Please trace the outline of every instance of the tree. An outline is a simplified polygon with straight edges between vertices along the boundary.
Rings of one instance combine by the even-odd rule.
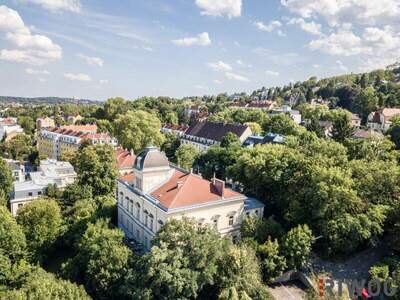
[[[78,182],[74,182],[74,183],[67,186],[64,190],[62,194],[62,196],[60,200],[60,205],[63,207],[69,206],[73,206],[75,202],[79,201],[80,200],[89,200],[93,198],[93,191],[92,186],[88,185],[82,185],[82,184]]]
[[[13,185],[13,180],[11,171],[6,161],[1,158],[0,159],[0,196],[7,198],[12,189]]]
[[[242,244],[237,246],[231,246],[224,256],[221,262],[217,280],[216,281],[216,286],[219,287],[219,293],[220,297],[227,294],[227,290],[234,289],[237,293],[242,295],[245,299],[272,299],[262,282],[260,268],[258,260],[253,249],[246,245]]]
[[[29,299],[33,300],[50,299],[81,300],[87,300],[91,299],[87,294],[83,287],[77,285],[65,280],[58,279],[53,275],[44,271],[44,270],[38,267],[24,266],[23,263],[16,266],[12,266],[13,270],[17,269],[17,272],[22,274],[21,283],[14,282],[5,290],[0,290],[0,299]],[[8,277],[8,283],[11,281]]]
[[[378,104],[379,100],[376,94],[376,92],[373,87],[368,87],[366,88],[361,90],[360,94],[355,98],[352,109],[355,113],[359,114],[362,119],[365,120],[371,112],[376,111],[378,107]]]
[[[165,137],[165,142],[163,143],[161,147],[161,151],[165,152],[165,153],[168,158],[168,160],[176,163],[177,162],[176,157],[176,152],[179,147],[181,144],[179,136],[178,136],[174,134],[168,133],[164,135]]]
[[[30,135],[34,133],[35,127],[36,126],[35,123],[34,119],[28,116],[21,116],[19,117],[18,118],[18,124],[23,128],[24,132],[25,132]]]
[[[262,131],[262,128],[260,124],[255,122],[246,122],[245,125],[249,126],[251,130],[254,135],[260,135]]]
[[[266,242],[258,247],[257,254],[260,258],[263,277],[266,282],[269,282],[282,274],[286,267],[286,259],[280,253],[279,245],[278,240],[272,240],[269,237]]]
[[[24,258],[26,255],[26,241],[25,236],[20,226],[16,222],[14,218],[11,215],[7,208],[0,206],[0,251],[9,258],[11,262],[15,262],[20,259]]]
[[[291,119],[291,117],[285,114],[276,114],[269,117],[267,118],[263,125],[264,132],[271,132],[276,134],[289,135],[298,135],[300,130],[301,130],[299,126]]]
[[[238,137],[238,136],[231,132],[228,132],[223,138],[221,141],[221,144],[220,144],[222,148],[228,148],[234,146],[240,146],[241,143]]]
[[[138,280],[142,289],[146,288],[150,290],[153,298],[176,299],[192,299],[209,292],[210,286],[215,284],[216,276],[219,276],[218,268],[218,264],[222,257],[226,253],[229,243],[225,240],[221,239],[219,235],[214,229],[207,227],[198,228],[194,222],[187,219],[181,220],[171,220],[158,232],[153,242],[153,246],[150,252],[143,257],[140,267],[140,271],[141,275]]]
[[[128,271],[132,252],[123,243],[124,233],[118,229],[110,229],[108,220],[103,219],[99,219],[96,223],[90,224],[81,238],[77,246],[78,252],[76,256],[69,260],[63,266],[63,274],[68,277],[81,282],[85,282],[86,288],[98,299],[104,299],[117,298],[120,294],[120,287]]]
[[[71,162],[69,163],[73,164],[76,156],[76,151],[70,150],[66,150],[68,151],[63,151],[60,158],[60,161]]]
[[[116,160],[114,151],[112,147],[108,145],[91,145],[82,149],[76,154],[75,165],[77,173],[77,184],[82,186],[90,186],[94,196],[99,195],[111,194],[114,193],[116,185],[116,181],[118,174],[116,167]]]
[[[314,241],[314,237],[311,231],[307,225],[299,225],[288,232],[283,239],[282,246],[282,250],[285,256],[287,261],[288,267],[292,269],[299,270],[307,265],[310,253],[312,249],[312,245]]]
[[[179,166],[187,170],[188,170],[192,167],[195,160],[199,153],[199,152],[195,146],[188,144],[183,144],[177,149],[176,154],[176,155],[178,166]]]
[[[32,142],[31,138],[27,135],[23,134],[18,134],[10,140],[5,143],[5,148],[7,152],[13,159],[22,161],[27,160],[32,151]]]
[[[48,255],[54,244],[60,232],[61,218],[60,208],[55,200],[47,199],[37,199],[25,205],[18,210],[17,222],[21,227],[27,239],[27,246],[34,260],[41,262]]]
[[[164,136],[160,133],[161,125],[160,120],[154,115],[145,111],[140,110],[136,111],[129,111],[123,115],[121,115],[114,121],[114,131],[115,135],[122,146],[127,149],[134,150],[136,153],[148,146],[161,146],[164,140]]]
[[[351,137],[354,132],[354,129],[351,124],[350,117],[348,113],[342,112],[344,113],[337,113],[333,118],[333,125],[331,134],[333,139],[336,141],[343,143],[346,139]]]
[[[111,98],[106,101],[103,108],[105,120],[106,119],[110,121],[114,121],[119,115],[122,115],[126,113],[129,107],[128,102],[123,99],[124,98],[118,97],[116,98]]]

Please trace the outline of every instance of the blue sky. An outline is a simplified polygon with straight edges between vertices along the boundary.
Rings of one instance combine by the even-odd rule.
[[[343,73],[364,71],[384,66],[400,59],[400,0],[373,1],[369,0],[116,0],[112,1],[74,0],[2,0],[0,6],[0,94],[18,96],[57,96],[87,98],[103,100],[109,97],[121,96],[130,99],[145,95],[152,96],[164,95],[177,97],[228,92],[251,91],[262,86],[284,85],[291,81],[304,80],[314,75],[320,78]]]

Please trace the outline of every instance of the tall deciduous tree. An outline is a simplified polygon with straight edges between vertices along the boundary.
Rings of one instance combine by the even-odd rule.
[[[120,143],[124,148],[133,150],[137,152],[148,146],[161,146],[164,140],[164,136],[160,133],[161,123],[157,116],[147,112],[139,110],[140,111],[129,111],[123,115],[121,115],[115,120],[114,127],[114,132]]]
[[[183,168],[188,170],[192,167],[195,160],[199,153],[199,152],[195,146],[188,144],[183,144],[177,149],[176,154],[177,162],[179,166]]]
[[[80,150],[77,154],[75,159],[75,163],[77,174],[77,181],[79,185],[83,186],[87,185],[91,187],[94,196],[114,193],[116,185],[116,179],[118,175],[118,172],[116,168],[116,160],[114,151],[112,147],[108,145],[90,145]]]
[[[13,180],[12,176],[11,171],[7,163],[1,157],[0,160],[0,197],[4,197],[4,201],[7,198],[12,189]]]
[[[283,252],[287,260],[288,267],[294,269],[299,270],[303,267],[308,263],[309,257],[314,239],[312,232],[307,225],[299,225],[289,231],[283,239],[282,248],[283,246]]]
[[[0,251],[5,255],[13,262],[14,262],[25,257],[27,253],[26,250],[26,239],[21,227],[17,224],[15,220],[11,215],[7,208],[0,206]]]
[[[25,205],[18,210],[17,222],[21,227],[27,239],[27,245],[29,250],[32,255],[34,260],[41,261],[49,254],[49,250],[51,250],[60,232],[61,218],[60,208],[55,200],[47,199],[37,199]]]

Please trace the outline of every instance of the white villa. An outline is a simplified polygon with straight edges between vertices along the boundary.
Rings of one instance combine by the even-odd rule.
[[[1,140],[6,136],[10,135],[11,133],[15,134],[16,133],[21,133],[24,131],[23,130],[17,122],[17,118],[0,118],[0,140]]]
[[[289,114],[289,116],[293,119],[295,123],[300,124],[302,120],[302,118],[300,112],[297,110],[293,110],[290,106],[286,105],[284,105],[281,107],[272,109],[270,113],[270,115],[279,114]]]
[[[367,125],[369,128],[382,131],[383,132],[387,131],[390,127],[392,123],[392,119],[395,117],[400,117],[400,108],[385,108],[378,111],[373,112],[368,116]]]
[[[15,182],[10,201],[10,207],[12,215],[16,216],[18,209],[24,205],[40,197],[46,193],[46,190],[50,184],[54,184],[58,188],[63,189],[69,184],[73,183],[76,177],[76,174],[72,165],[68,162],[57,161],[48,159],[46,160],[42,160],[38,171],[29,173],[29,178],[31,179],[21,182]]]
[[[117,197],[118,205],[118,225],[124,231],[126,236],[140,242],[148,251],[151,246],[151,242],[155,235],[166,222],[171,219],[180,219],[184,217],[195,219],[199,226],[211,225],[215,227],[222,236],[228,236],[237,241],[240,237],[240,229],[243,219],[249,216],[263,217],[264,205],[256,199],[249,198],[226,187],[224,181],[214,179],[210,182],[197,175],[171,167],[166,156],[156,148],[150,147],[137,156],[134,167],[133,173],[121,177],[118,181]]]

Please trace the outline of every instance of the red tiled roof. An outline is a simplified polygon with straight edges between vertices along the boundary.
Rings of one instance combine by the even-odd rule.
[[[166,123],[163,127],[164,129],[168,129],[172,130],[185,132],[188,128],[188,126],[186,125],[167,124]]]
[[[185,173],[178,170],[175,170],[173,174],[169,180],[149,194],[159,201],[162,205],[168,209],[178,208],[188,206],[210,203],[225,199],[230,199],[242,196],[243,195],[230,189],[224,188],[223,197],[219,194],[217,190],[211,182],[198,176],[199,175]],[[128,184],[133,184],[135,177],[134,172],[120,177],[119,180]]]
[[[14,119],[10,118],[5,118],[1,120],[0,121],[0,125],[5,126],[9,126],[16,125],[17,123]]]
[[[117,163],[118,169],[133,168],[135,162],[136,156],[132,153],[130,151],[119,148],[115,150],[115,152]]]
[[[88,124],[90,125],[70,125],[62,126],[61,128],[74,131],[87,132],[93,133],[97,133],[97,125],[93,124]]]
[[[220,196],[212,183],[196,175],[184,173],[176,169],[175,172],[167,182],[160,187],[153,191],[150,195],[160,201],[163,206],[167,208],[176,208],[207,203],[241,196],[241,194],[229,189],[224,188],[224,197]]]

